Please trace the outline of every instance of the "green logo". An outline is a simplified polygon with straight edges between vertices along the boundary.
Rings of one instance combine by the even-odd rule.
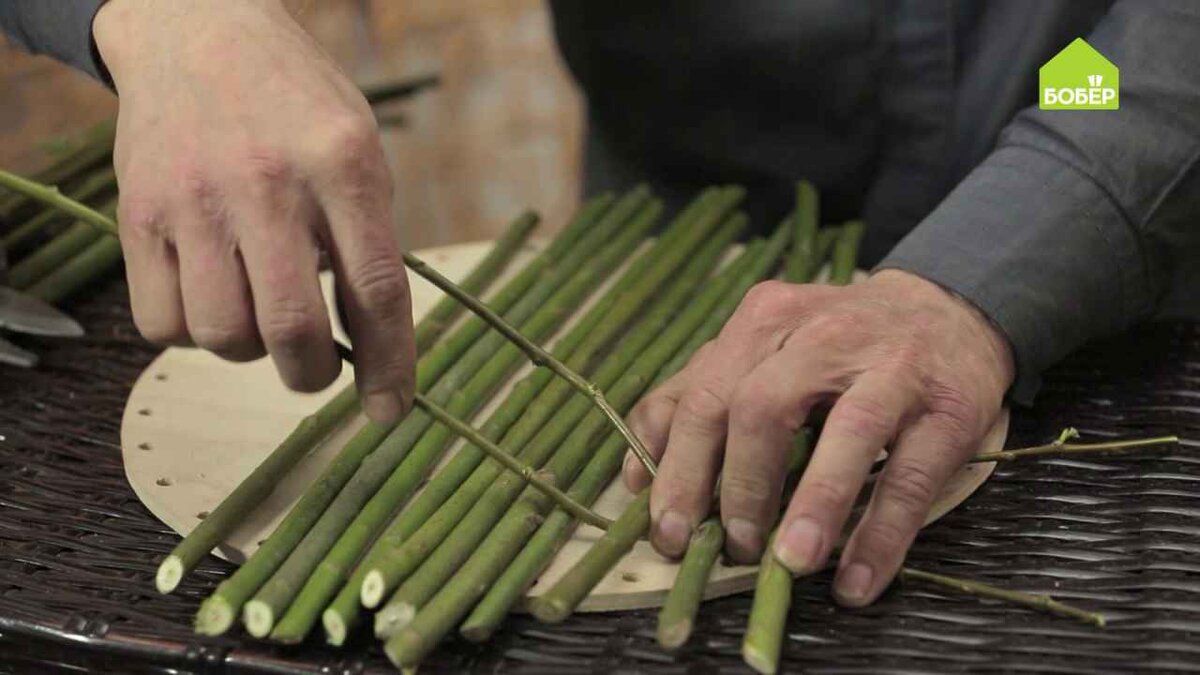
[[[1046,110],[1115,110],[1119,108],[1119,69],[1111,62],[1081,38],[1077,38],[1039,69],[1039,108]]]

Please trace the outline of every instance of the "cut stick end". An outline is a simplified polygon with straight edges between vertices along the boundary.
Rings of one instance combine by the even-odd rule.
[[[177,556],[172,554],[162,561],[157,571],[155,579],[155,584],[158,591],[163,594],[167,594],[173,592],[178,586],[182,579],[184,573],[182,561]]]
[[[243,612],[243,621],[248,632],[256,638],[263,638],[269,635],[274,624],[273,610],[264,602],[257,600],[252,600],[245,605]]]
[[[402,602],[388,605],[375,614],[374,632],[378,639],[388,639],[400,632],[410,624],[416,613],[415,607],[407,603]]]
[[[386,655],[393,665],[405,672],[415,672],[423,653],[420,636],[412,631],[402,631],[387,640],[384,649]]]
[[[670,650],[676,649],[686,643],[692,631],[693,626],[691,619],[684,619],[667,626],[661,626],[658,631],[657,638],[660,645],[664,648]]]
[[[467,640],[473,643],[482,643],[487,641],[495,633],[495,627],[487,624],[478,624],[466,623],[460,629],[460,634]]]
[[[547,598],[544,596],[530,602],[529,611],[540,621],[544,623],[562,623],[570,613],[570,609],[561,601]]]
[[[234,622],[235,615],[232,607],[229,602],[219,596],[212,596],[203,602],[196,618],[195,631],[201,635],[216,636],[221,635],[228,631]]]
[[[326,642],[331,645],[338,646],[342,646],[345,642],[347,631],[345,622],[339,613],[330,609],[326,609],[322,615],[322,623],[326,636]]]
[[[384,585],[383,575],[377,570],[371,570],[365,577],[360,592],[360,599],[363,606],[369,609],[377,607],[382,600],[384,592]]]
[[[778,658],[772,658],[758,648],[758,646],[746,641],[743,645],[742,651],[744,660],[755,671],[764,675],[774,675],[778,669]]]

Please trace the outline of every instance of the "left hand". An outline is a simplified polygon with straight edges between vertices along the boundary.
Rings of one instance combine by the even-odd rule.
[[[886,270],[857,285],[839,287],[763,282],[750,291],[719,336],[694,356],[689,365],[646,397],[630,414],[630,425],[661,464],[650,495],[651,543],[667,557],[682,555],[692,531],[710,511],[716,478],[720,471],[720,507],[729,556],[738,563],[757,562],[779,510],[787,457],[794,437],[816,405],[833,404],[809,464],[783,517],[775,543],[775,556],[797,575],[820,570],[838,543],[852,507],[882,447],[890,447],[890,455],[867,508],[841,553],[833,594],[842,605],[859,606],[871,603],[894,577],[942,485],[964,464],[995,420],[1015,374],[1008,341],[972,305],[924,279],[902,271]],[[630,456],[624,470],[626,484],[637,491],[650,482],[647,472]]]

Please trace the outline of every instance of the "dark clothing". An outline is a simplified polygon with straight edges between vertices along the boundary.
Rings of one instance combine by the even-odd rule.
[[[682,0],[632,4],[555,0],[554,6],[559,46],[589,100],[588,190],[607,189],[646,179],[677,202],[711,182],[742,183],[751,190],[747,205],[757,225],[766,228],[790,208],[796,178],[809,177],[821,190],[823,215],[829,223],[860,216],[868,223],[864,251],[868,264],[905,269],[937,282],[975,303],[1009,338],[1018,364],[1017,399],[1031,399],[1042,370],[1090,338],[1109,334],[1162,310],[1200,318],[1200,2],[1008,0],[986,3],[939,0],[813,1],[755,0]],[[1035,108],[1039,67],[1075,38],[1081,36],[1121,69],[1120,111],[1040,111]]]
[[[91,31],[92,20],[104,0],[0,0],[0,30],[20,46],[34,53],[45,54],[75,67],[102,81],[107,80],[107,73],[94,47]]]
[[[932,280],[975,303],[1008,337],[1018,364],[1017,399],[1031,399],[1042,370],[1090,338],[1109,334],[1156,313],[1200,317],[1200,3],[1162,0],[1012,0],[981,2],[938,0],[739,0],[680,0],[637,3],[553,1],[559,46],[589,99],[588,190],[619,188],[646,179],[676,205],[708,183],[743,183],[751,192],[746,207],[763,230],[790,208],[796,178],[810,178],[821,190],[823,215],[829,223],[860,216],[869,224],[864,250],[868,264],[905,269]],[[1081,35],[1121,69],[1120,111],[1040,111],[1035,109],[1038,67]],[[0,6],[0,27],[31,48],[46,51],[95,74],[101,71],[85,31],[100,0],[5,0]]]

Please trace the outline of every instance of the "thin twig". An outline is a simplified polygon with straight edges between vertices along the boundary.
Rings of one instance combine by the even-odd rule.
[[[981,453],[970,459],[971,463],[1007,461],[1036,456],[1082,454],[1123,451],[1157,445],[1174,444],[1179,442],[1179,437],[1172,435],[1123,441],[1112,441],[1096,443],[1068,443],[1067,441],[1079,437],[1079,432],[1074,428],[1066,428],[1054,442],[1044,445],[1010,450]]]
[[[81,221],[86,222],[113,236],[118,236],[117,224],[115,220],[65,195],[55,186],[44,185],[9,172],[0,170],[0,185],[14,191],[58,209]]]
[[[523,480],[545,494],[564,510],[580,520],[605,531],[613,522],[597,514],[571,497],[536,470],[517,459],[481,434],[476,430],[418,392],[414,398],[414,403],[426,411],[430,416],[473,444],[484,450],[488,455],[511,471],[521,476]],[[341,358],[349,363],[354,364],[354,355],[350,347],[335,341],[336,348]]]
[[[902,581],[922,581],[944,588],[980,597],[994,599],[1016,604],[1068,618],[1072,618],[1101,627],[1105,626],[1105,619],[1102,614],[1091,612],[1059,602],[1045,594],[1033,594],[1009,590],[977,582],[919,570],[904,566],[898,573]]]
[[[652,476],[657,474],[655,463],[644,446],[628,427],[620,415],[611,405],[598,387],[568,367],[544,349],[523,335],[501,317],[476,298],[458,288],[455,284],[432,268],[426,263],[410,253],[403,253],[404,263],[411,269],[460,302],[471,311],[482,318],[523,351],[534,365],[546,367],[565,380],[581,393],[590,398],[628,442],[631,450]]]

